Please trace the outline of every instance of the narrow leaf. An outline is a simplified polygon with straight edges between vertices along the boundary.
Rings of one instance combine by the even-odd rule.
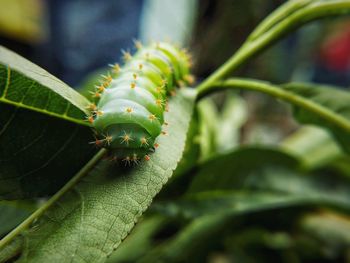
[[[194,220],[179,231],[175,237],[156,246],[147,254],[135,262],[141,263],[164,262],[186,262],[190,258],[199,260],[194,262],[205,262],[205,260],[199,257],[204,257],[205,253],[202,251],[206,251],[204,248],[206,244],[213,240],[213,236],[227,227],[227,224],[229,217],[221,215],[209,215],[194,219]],[[198,252],[196,257],[192,257],[195,252]]]
[[[339,145],[329,131],[319,127],[306,125],[302,127],[282,141],[280,145],[282,148],[291,153],[292,153],[302,160],[303,164],[308,170],[318,168],[328,164],[333,161],[342,156],[343,152]]]
[[[216,83],[205,90],[206,93],[210,93],[216,90],[229,89],[244,89],[262,92],[285,101],[291,104],[295,107],[297,119],[303,123],[312,124],[316,124],[328,128],[335,136],[346,151],[350,152],[350,97],[350,93],[339,89],[340,88],[311,84],[297,83],[293,83],[277,86],[264,81],[236,78],[230,79]],[[204,92],[198,96],[205,94]]]
[[[261,180],[252,175],[265,169],[274,168],[274,169],[283,168],[289,168],[293,169],[298,167],[299,163],[298,159],[281,150],[276,148],[258,147],[245,147],[229,153],[218,155],[210,160],[202,164],[190,186],[188,192],[194,193],[216,189],[240,189],[246,185],[249,175],[251,175],[252,180]]]
[[[291,83],[284,86],[285,90],[306,98],[326,108],[336,114],[342,116],[350,125],[350,92],[335,87],[311,84],[295,83]],[[320,116],[312,112],[306,110],[300,107],[294,107],[295,118],[302,123],[314,124],[328,128],[339,142],[343,149],[350,153],[350,132],[343,129],[335,125],[332,121],[326,120]]]
[[[210,191],[191,195],[184,199],[173,203],[172,202],[159,204],[157,210],[173,217],[181,216],[187,218],[196,218],[208,215],[227,215],[234,216],[249,212],[256,212],[293,206],[320,205],[334,206],[350,210],[350,206],[348,202],[350,195],[345,192],[349,192],[349,188],[342,189],[340,193],[333,191],[329,191],[326,193],[316,192],[317,188],[313,189],[309,187],[305,183],[301,185],[304,191],[309,189],[312,193],[288,193],[269,190],[261,191]]]
[[[350,219],[348,215],[345,215],[328,211],[324,211],[320,213],[311,213],[304,216],[300,221],[300,225],[301,229],[309,235],[315,238],[323,243],[322,245],[326,247],[331,250],[346,251],[346,248],[350,248]]]
[[[161,216],[150,216],[152,217],[146,218],[136,225],[132,232],[124,241],[118,249],[112,253],[112,255],[108,258],[107,263],[126,262],[135,262],[139,258],[148,252],[154,246],[152,238],[167,222],[167,219]]]
[[[218,239],[223,240],[225,236],[232,231],[246,228],[243,222],[236,225],[233,220],[244,215],[248,218],[256,218],[259,213],[271,212],[269,217],[265,217],[267,221],[277,224],[275,216],[283,209],[294,208],[305,208],[311,206],[328,206],[337,207],[349,211],[350,207],[349,203],[350,191],[349,185],[344,181],[337,181],[333,176],[330,180],[317,176],[307,176],[281,169],[277,170],[271,168],[262,172],[259,166],[255,166],[255,160],[251,161],[256,170],[251,169],[245,174],[237,173],[237,170],[227,164],[231,162],[236,164],[240,163],[235,158],[239,159],[236,155],[222,163],[208,161],[195,177],[202,180],[209,176],[205,168],[213,166],[211,177],[222,181],[210,188],[210,182],[206,180],[205,185],[209,190],[189,194],[180,200],[164,202],[160,202],[154,205],[155,210],[175,220],[184,219],[192,219],[190,223],[173,237],[155,248],[137,262],[154,262],[158,261],[183,262],[187,259],[203,255],[203,251]],[[235,181],[239,179],[240,190],[236,190]],[[220,177],[231,177],[231,180],[220,180]],[[255,225],[265,224],[257,219]],[[231,190],[227,189],[231,186]]]

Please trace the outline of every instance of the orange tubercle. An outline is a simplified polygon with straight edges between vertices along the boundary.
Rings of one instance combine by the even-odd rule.
[[[126,62],[130,60],[131,60],[132,56],[131,56],[130,52],[126,51],[122,51],[123,55],[123,60]]]
[[[95,103],[90,103],[92,104],[89,104],[86,108],[92,111],[98,110],[97,109],[97,107]]]
[[[97,90],[96,92],[89,92],[91,93],[93,98],[100,98],[101,96],[101,92],[100,94]]]
[[[95,141],[89,143],[92,144],[93,144],[97,147],[101,147],[103,143],[103,141],[96,138],[95,137]]]
[[[132,137],[131,136],[131,135],[124,132],[124,135],[119,137],[122,139],[121,142],[121,143],[125,143],[127,146],[129,143],[129,141],[133,141]]]
[[[134,40],[134,44],[136,49],[141,49],[142,48],[142,44],[141,41],[137,40]]]
[[[143,136],[140,140],[141,146],[145,146],[144,145],[148,146],[149,145],[147,139],[144,137]]]
[[[129,107],[128,106],[125,110],[126,113],[131,114],[133,112],[133,108]]]
[[[120,67],[118,63],[111,65],[113,73],[118,74],[120,71]]]
[[[153,114],[151,114],[151,116],[150,114],[148,118],[152,121],[156,120],[157,119],[155,115]]]

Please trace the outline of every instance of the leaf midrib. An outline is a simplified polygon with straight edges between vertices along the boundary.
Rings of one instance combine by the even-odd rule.
[[[7,99],[6,97],[10,82],[11,73],[11,69],[8,65],[6,66],[7,70],[7,75],[5,88],[1,97],[0,98],[0,102],[20,108],[21,108],[41,113],[49,116],[54,117],[68,121],[81,125],[88,126],[92,126],[86,121],[74,118],[67,115],[67,110],[68,110],[70,106],[69,105],[71,104],[68,104],[67,109],[64,114],[60,114],[49,111],[24,104],[21,102],[17,102]]]

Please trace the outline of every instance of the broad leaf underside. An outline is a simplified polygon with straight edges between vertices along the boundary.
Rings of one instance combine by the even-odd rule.
[[[88,142],[92,140],[91,131],[84,121],[86,112],[85,107],[88,101],[62,82],[44,70],[5,48],[0,47],[0,176],[0,197],[7,199],[29,198],[48,195],[54,193],[82,167],[95,151]]]
[[[25,250],[22,258],[23,262],[47,262],[48,257],[53,262],[104,262],[109,254],[118,246],[132,228],[138,218],[151,203],[153,199],[172,174],[182,156],[185,144],[186,136],[192,114],[195,95],[193,91],[185,89],[179,92],[175,97],[170,100],[169,106],[170,110],[165,117],[169,123],[168,136],[159,136],[159,147],[151,156],[151,160],[135,167],[125,168],[108,160],[103,161],[84,179],[78,185],[51,208],[28,233]]]

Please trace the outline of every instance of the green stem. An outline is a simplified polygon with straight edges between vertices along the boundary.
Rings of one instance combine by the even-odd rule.
[[[247,40],[252,41],[256,39],[269,30],[279,22],[286,18],[288,16],[299,10],[304,7],[313,2],[315,2],[315,0],[294,0],[292,1],[288,1],[284,4],[282,5],[274,11],[259,24],[249,36]]]
[[[343,130],[350,133],[350,121],[347,119],[323,106],[303,97],[293,93],[285,90],[278,86],[270,84],[266,82],[259,81],[246,79],[235,78],[231,78],[221,82],[217,82],[210,86],[203,89],[199,90],[198,95],[198,99],[204,98],[206,96],[211,93],[225,89],[241,89],[257,91],[265,93],[298,106],[308,111],[316,114],[326,120],[332,123]]]
[[[32,214],[24,221],[14,229],[1,240],[0,241],[0,250],[2,249],[17,236],[19,235],[28,228],[29,228],[33,221],[40,217],[44,213],[59,199],[66,193],[74,187],[84,176],[88,174],[88,173],[95,165],[98,162],[104,157],[107,152],[107,150],[103,148],[77,173],[74,177],[55,194],[48,200],[38,209]]]
[[[244,45],[225,63],[206,79],[198,86],[198,91],[204,90],[212,86],[216,82],[225,78],[233,73],[237,68],[264,49],[278,40],[291,31],[310,21],[333,15],[346,14],[350,12],[350,0],[338,0],[324,1],[320,0],[312,3],[287,16],[289,14],[286,12],[286,18],[281,20],[278,24],[274,26],[264,33],[263,34],[260,28],[258,32],[261,35],[253,40],[246,41]],[[262,30],[268,30],[265,26]],[[281,13],[277,16],[282,17]]]

